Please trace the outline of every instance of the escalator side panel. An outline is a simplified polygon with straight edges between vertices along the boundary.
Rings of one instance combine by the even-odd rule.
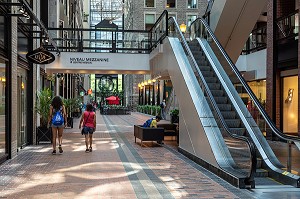
[[[161,70],[165,70],[167,69],[176,93],[176,96],[179,102],[179,106],[181,114],[180,117],[179,132],[180,148],[204,160],[215,167],[220,168],[220,165],[226,167],[233,165],[232,159],[219,129],[197,80],[181,45],[177,38],[169,38],[164,40],[164,52],[160,58],[160,63],[163,63]]]

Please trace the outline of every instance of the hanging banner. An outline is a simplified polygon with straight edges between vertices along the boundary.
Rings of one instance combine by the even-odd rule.
[[[38,64],[48,64],[52,63],[55,59],[55,56],[51,53],[45,49],[41,47],[40,47],[30,52],[29,51],[26,55],[27,60],[33,63]]]

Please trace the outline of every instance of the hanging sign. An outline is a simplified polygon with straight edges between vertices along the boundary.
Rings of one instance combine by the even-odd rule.
[[[26,56],[27,60],[33,63],[38,64],[48,64],[52,63],[55,59],[55,56],[51,53],[45,49],[41,47],[38,48],[32,51],[27,53]]]

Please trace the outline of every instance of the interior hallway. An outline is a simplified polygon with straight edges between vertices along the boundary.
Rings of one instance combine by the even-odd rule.
[[[0,198],[103,198],[198,198],[257,198],[266,198],[271,195],[264,195],[264,189],[257,189],[255,193],[248,190],[237,189],[221,179],[202,168],[176,151],[176,141],[165,141],[164,145],[160,146],[155,143],[145,143],[147,147],[141,147],[138,140],[134,143],[133,124],[142,124],[149,116],[137,113],[129,115],[100,115],[97,111],[97,127],[94,137],[93,153],[85,153],[84,137],[80,133],[78,126],[79,119],[75,119],[74,129],[66,129],[63,138],[63,154],[51,155],[52,149],[51,144],[43,144],[35,146],[29,146],[22,150],[16,158],[7,161],[0,166]],[[290,188],[291,194],[283,192],[272,194],[272,199],[277,197],[284,198],[296,198],[300,196],[296,193],[300,189]],[[273,191],[280,191],[277,186]]]

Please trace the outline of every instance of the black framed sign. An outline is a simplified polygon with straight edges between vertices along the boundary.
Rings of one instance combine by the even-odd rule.
[[[33,63],[38,64],[48,64],[52,63],[55,59],[55,56],[51,53],[45,49],[41,47],[27,53],[26,56],[27,60]]]

